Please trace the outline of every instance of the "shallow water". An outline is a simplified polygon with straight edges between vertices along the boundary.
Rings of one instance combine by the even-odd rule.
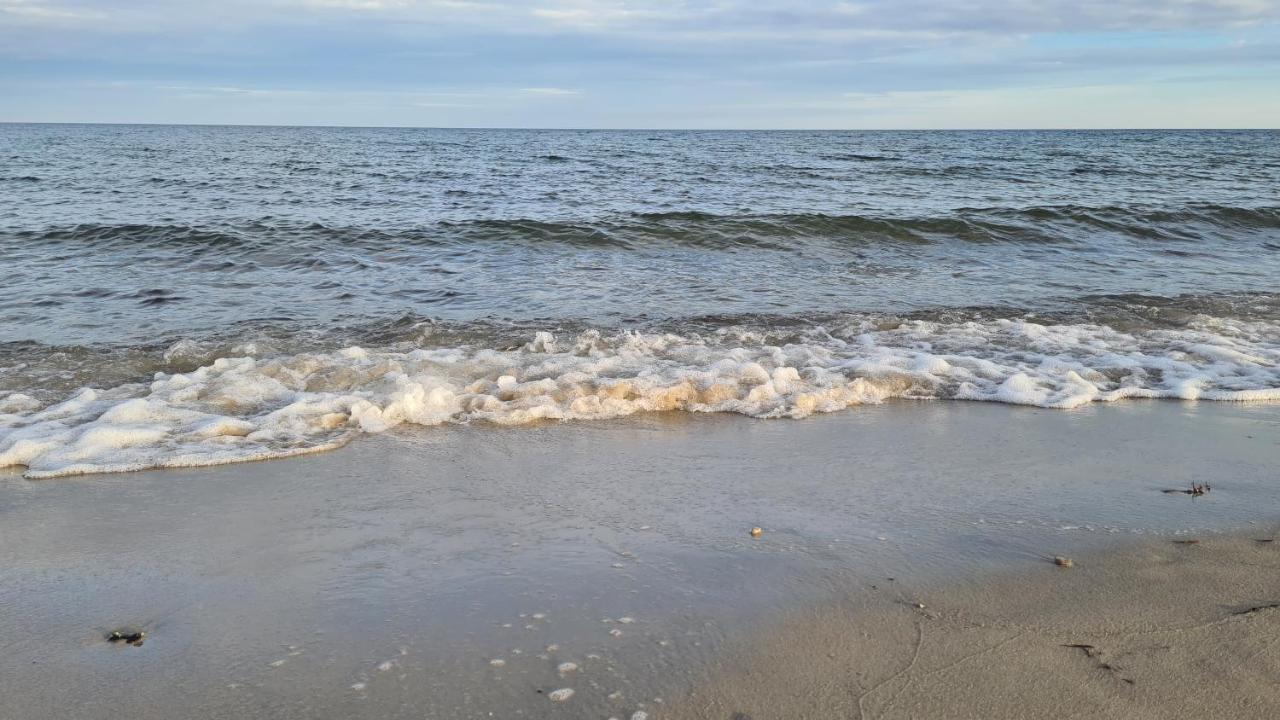
[[[1131,397],[1260,401],[1280,397],[1280,137],[1276,132],[642,132],[0,125],[0,259],[9,272],[0,294],[0,464],[30,466],[33,476],[225,462],[317,451],[394,425],[605,418],[664,409],[795,418],[898,397],[983,400],[1064,408]]]

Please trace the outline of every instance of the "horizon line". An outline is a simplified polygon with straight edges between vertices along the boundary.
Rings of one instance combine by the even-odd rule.
[[[0,125],[117,126],[238,128],[353,129],[455,130],[545,131],[578,132],[596,131],[607,132],[1126,132],[1149,131],[1169,132],[1182,131],[1213,131],[1228,132],[1279,131],[1280,127],[1071,127],[952,127],[938,128],[920,127],[814,128],[666,127],[512,126],[357,125],[325,124],[137,122],[0,120]]]

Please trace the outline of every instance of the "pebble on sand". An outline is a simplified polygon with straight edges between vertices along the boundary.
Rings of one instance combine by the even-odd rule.
[[[553,691],[548,694],[549,699],[554,702],[564,702],[570,699],[574,695],[575,691],[571,688],[563,688]]]

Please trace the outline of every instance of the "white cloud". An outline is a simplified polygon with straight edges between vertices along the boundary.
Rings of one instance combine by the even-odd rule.
[[[0,0],[0,16],[6,15],[12,18],[39,23],[44,22],[56,24],[72,21],[87,21],[100,19],[104,17],[104,13],[87,8],[77,8],[49,2],[42,0]]]
[[[581,94],[581,91],[577,90],[552,87],[532,87],[528,88],[521,88],[520,92],[528,95],[551,96],[568,96]]]
[[[480,88],[465,90],[422,91],[416,90],[337,90],[293,88],[272,88],[219,85],[159,84],[150,88],[189,98],[199,97],[236,96],[260,98],[289,98],[297,100],[333,102],[337,103],[374,100],[426,108],[448,108],[518,106],[521,102],[530,103],[541,97],[561,97],[582,95],[580,90],[551,87],[509,88]],[[92,83],[92,86],[122,88],[149,86],[121,80],[109,83]]]
[[[141,32],[185,26],[191,28],[215,26],[308,26],[349,16],[366,19],[381,18],[390,22],[416,22],[435,29],[466,27],[494,34],[518,34],[539,31],[591,33],[720,31],[788,34],[800,30],[818,31],[975,32],[1083,32],[1196,29],[1245,25],[1280,18],[1280,3],[1273,0],[949,0],[708,0],[542,0],[536,4],[521,0],[175,0],[0,0],[0,13],[34,22],[117,19],[98,30]]]

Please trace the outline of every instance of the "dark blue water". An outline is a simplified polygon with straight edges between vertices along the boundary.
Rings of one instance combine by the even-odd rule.
[[[9,275],[0,295],[0,340],[62,344],[121,343],[236,333],[235,327],[267,326],[282,332],[391,321],[406,316],[452,320],[577,320],[609,325],[720,314],[794,314],[990,306],[1032,309],[1068,307],[1095,295],[1140,294],[1163,296],[1270,291],[1280,274],[1280,132],[628,132],[0,125],[0,258]]]

